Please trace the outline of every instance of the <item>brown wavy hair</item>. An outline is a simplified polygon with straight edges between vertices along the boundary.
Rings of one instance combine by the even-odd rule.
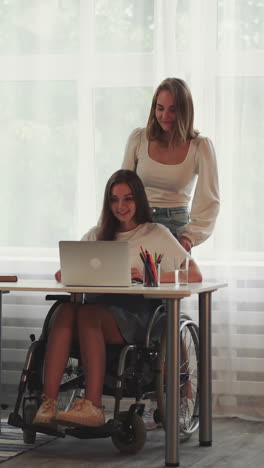
[[[103,206],[97,236],[97,240],[114,240],[117,232],[120,226],[120,223],[112,213],[111,208],[111,196],[113,187],[118,184],[126,184],[129,186],[135,202],[136,210],[134,218],[137,224],[142,224],[148,222],[152,222],[151,212],[142,181],[134,171],[121,169],[115,172],[108,181],[105,188]]]
[[[147,137],[149,141],[156,140],[162,140],[165,133],[157,121],[155,114],[158,96],[161,91],[165,90],[170,92],[174,98],[174,103],[176,110],[176,119],[174,128],[171,135],[170,144],[173,145],[177,145],[180,143],[186,142],[187,140],[196,138],[199,132],[193,128],[194,116],[194,109],[192,97],[189,87],[184,80],[176,78],[167,78],[161,82],[161,83],[156,90],[153,97],[149,116],[147,124]]]

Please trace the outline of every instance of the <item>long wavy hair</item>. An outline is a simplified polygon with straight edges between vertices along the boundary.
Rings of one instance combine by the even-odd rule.
[[[102,212],[98,229],[97,238],[99,240],[114,240],[117,232],[119,230],[120,224],[119,220],[114,216],[111,210],[111,196],[113,187],[118,184],[127,184],[130,188],[136,207],[134,219],[136,223],[141,224],[148,222],[152,222],[151,211],[148,202],[143,184],[141,180],[136,173],[130,170],[122,170],[122,169],[115,172],[108,181],[105,188]]]
[[[161,82],[161,83],[156,90],[153,97],[149,116],[147,124],[147,137],[149,141],[156,140],[162,140],[165,133],[158,122],[155,114],[158,96],[161,91],[165,90],[170,92],[174,99],[174,103],[176,110],[176,119],[170,140],[170,144],[174,146],[187,141],[187,140],[196,138],[199,132],[193,128],[194,116],[194,109],[192,97],[189,87],[184,80],[176,78],[167,78]]]

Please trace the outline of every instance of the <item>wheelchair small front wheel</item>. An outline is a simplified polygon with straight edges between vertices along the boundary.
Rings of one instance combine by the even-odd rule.
[[[34,419],[38,409],[39,405],[37,398],[31,398],[24,401],[23,410],[23,419],[24,423],[28,425],[32,425]],[[36,431],[27,429],[23,429],[23,439],[25,444],[34,444],[36,439]]]
[[[118,448],[121,453],[130,454],[135,454],[141,450],[145,443],[146,439],[146,430],[145,425],[141,417],[137,413],[133,413],[130,421],[127,421],[128,416],[128,412],[124,411],[119,413],[118,420],[122,422],[122,428],[116,432],[112,436],[112,441],[114,445]]]

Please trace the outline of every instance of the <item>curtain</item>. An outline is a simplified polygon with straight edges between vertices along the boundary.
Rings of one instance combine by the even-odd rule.
[[[153,91],[164,77],[173,76],[185,79],[192,90],[195,109],[195,127],[214,141],[218,161],[221,197],[221,209],[214,233],[204,244],[193,249],[193,255],[199,263],[206,281],[227,281],[229,287],[213,295],[213,372],[214,414],[264,419],[264,246],[262,206],[262,191],[264,171],[263,145],[264,85],[264,0],[44,0],[7,0],[0,3],[1,198],[0,260],[2,273],[16,274],[21,278],[51,278],[58,265],[58,241],[62,239],[77,239],[95,223],[99,215],[105,183],[111,173],[120,167],[127,137],[134,128],[146,125]],[[4,296],[3,369],[4,389],[16,388],[30,332],[39,334],[43,319],[49,307],[42,294],[10,294]],[[196,299],[182,304],[193,315],[197,314]]]

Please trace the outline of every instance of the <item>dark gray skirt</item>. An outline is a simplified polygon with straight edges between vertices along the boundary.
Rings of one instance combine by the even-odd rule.
[[[149,320],[154,310],[161,304],[161,300],[153,299],[145,299],[143,295],[112,294],[106,294],[96,298],[96,304],[102,304],[108,307],[116,321],[121,334],[125,341],[130,344],[137,343],[143,343],[145,339],[147,326]]]
[[[85,303],[100,304],[105,305],[111,312],[116,322],[122,336],[126,342],[130,344],[137,343],[144,343],[145,339],[148,322],[154,311],[162,302],[160,299],[145,299],[143,295],[111,294],[91,294],[89,295],[85,295]],[[53,310],[53,306],[46,317],[43,327],[40,339],[47,341],[49,332],[53,324],[56,314],[59,309]],[[77,344],[77,338],[74,336],[74,344]]]

